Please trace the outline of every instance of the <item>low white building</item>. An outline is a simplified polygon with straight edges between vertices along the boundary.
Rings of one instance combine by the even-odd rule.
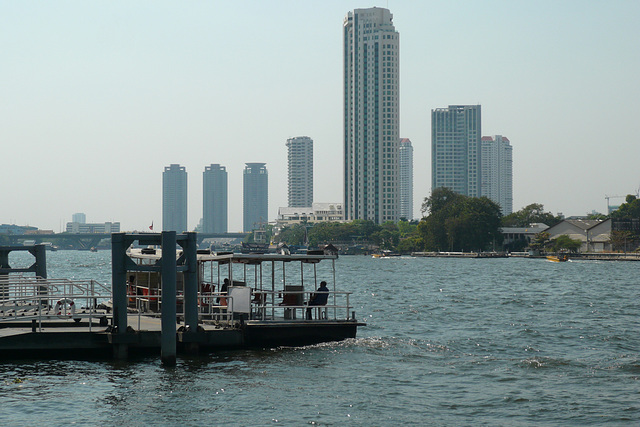
[[[309,223],[326,222],[339,222],[344,221],[344,212],[342,203],[313,203],[311,207],[280,207],[278,211],[278,216],[276,222],[277,227],[282,227],[295,224],[299,224],[305,222]]]
[[[120,222],[90,223],[68,222],[66,225],[66,233],[95,233],[102,234],[115,233],[120,232]]]

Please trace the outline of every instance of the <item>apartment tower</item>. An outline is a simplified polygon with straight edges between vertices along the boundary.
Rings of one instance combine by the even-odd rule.
[[[218,164],[211,164],[210,166],[206,166],[203,175],[203,218],[202,229],[204,233],[226,233],[228,230],[228,187],[227,172],[225,167]]]
[[[187,231],[187,173],[185,167],[176,164],[172,164],[165,168],[163,174],[163,198],[162,203],[163,225],[162,229],[165,231],[175,231],[179,233]]]
[[[344,20],[343,38],[344,52],[344,153],[344,211],[346,220],[365,219],[380,223],[390,220],[395,222],[399,217],[399,157],[398,152],[399,132],[399,34],[395,29],[390,11],[383,8],[356,9],[347,14]]]
[[[313,202],[313,140],[306,136],[288,138],[286,145],[288,152],[288,207],[311,207]]]
[[[407,138],[401,138],[399,145],[399,198],[400,202],[399,213],[399,217],[408,220],[413,220],[413,149],[411,141]]]
[[[512,188],[513,184],[512,157],[512,147],[508,138],[499,135],[482,137],[482,196],[486,196],[498,204],[501,208],[503,215],[508,215],[512,213],[513,205],[513,193]]]
[[[243,175],[243,231],[248,232],[262,228],[268,223],[268,173],[266,167],[266,163],[246,163]]]
[[[481,105],[450,105],[449,107],[432,110],[432,191],[443,186],[455,192],[472,197],[480,197],[481,193]]]

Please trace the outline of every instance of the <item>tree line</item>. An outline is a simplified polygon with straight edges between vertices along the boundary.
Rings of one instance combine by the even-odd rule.
[[[486,197],[471,197],[458,194],[447,188],[433,189],[432,196],[425,198],[421,208],[423,216],[420,220],[378,223],[368,220],[356,220],[346,223],[331,222],[298,224],[285,227],[271,239],[276,243],[285,243],[290,246],[300,246],[317,247],[329,243],[341,246],[360,246],[364,248],[376,248],[404,253],[424,251],[519,251],[528,248],[551,251],[576,251],[580,246],[581,242],[564,235],[550,241],[548,233],[541,233],[530,243],[523,240],[504,245],[501,227],[528,227],[536,222],[552,227],[564,219],[545,211],[542,204],[534,203],[503,217],[499,205]],[[626,203],[610,216],[617,219],[640,218],[640,198],[629,196]],[[623,233],[612,232],[612,239],[624,238],[630,241],[639,234],[627,231]],[[608,217],[601,215],[591,219],[603,219]]]

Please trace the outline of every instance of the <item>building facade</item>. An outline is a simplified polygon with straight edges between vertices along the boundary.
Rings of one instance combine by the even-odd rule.
[[[299,224],[305,222],[309,223],[326,222],[342,222],[344,219],[344,211],[341,203],[313,203],[310,207],[280,207],[278,211],[278,216],[276,222],[278,227],[282,227],[295,224]]]
[[[86,223],[86,214],[84,213],[74,213],[72,216],[72,222],[83,224]]]
[[[481,105],[450,105],[449,107],[432,110],[432,191],[443,186],[455,192],[472,197],[481,197],[481,167],[482,163],[481,140]]]
[[[356,9],[345,16],[343,28],[344,64],[344,151],[344,211],[346,220],[365,219],[380,223],[390,220],[395,222],[399,216],[399,34],[395,29],[390,11],[383,8]]]
[[[611,242],[612,219],[600,220],[572,220],[566,219],[561,222],[545,230],[549,235],[550,240],[556,239],[560,236],[565,235],[572,239],[581,241],[581,246],[578,252],[608,252],[612,251]]]
[[[246,163],[243,175],[243,232],[249,232],[263,228],[268,222],[268,172],[266,168],[266,163]]]
[[[313,202],[313,140],[306,136],[288,138],[286,145],[288,152],[288,207],[299,207],[310,206]]]
[[[513,195],[512,146],[507,138],[500,135],[490,137],[488,136],[482,137],[482,165],[481,169],[482,185],[482,191],[481,195],[489,198],[493,201],[500,205],[503,215],[510,215],[513,211]]]
[[[413,149],[411,141],[407,138],[401,138],[399,145],[399,198],[400,202],[399,213],[399,217],[408,220],[413,220]]]
[[[66,224],[66,233],[97,233],[101,234],[110,233],[120,233],[120,223],[118,222],[92,223],[80,222],[71,221]]]
[[[187,232],[187,175],[186,168],[177,164],[172,164],[169,166],[165,167],[163,174],[163,202],[162,200],[163,225],[162,229],[165,231],[175,231],[179,233]]]
[[[228,230],[228,183],[226,167],[219,164],[211,164],[210,166],[206,166],[203,175],[203,207],[202,232],[207,233],[226,233]]]

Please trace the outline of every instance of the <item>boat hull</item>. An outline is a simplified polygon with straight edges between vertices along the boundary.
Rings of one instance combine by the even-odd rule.
[[[256,322],[248,321],[244,327],[244,331],[245,345],[254,347],[302,346],[326,342],[339,341],[350,338],[356,338],[357,326],[363,326],[363,324],[355,321],[299,322]]]

